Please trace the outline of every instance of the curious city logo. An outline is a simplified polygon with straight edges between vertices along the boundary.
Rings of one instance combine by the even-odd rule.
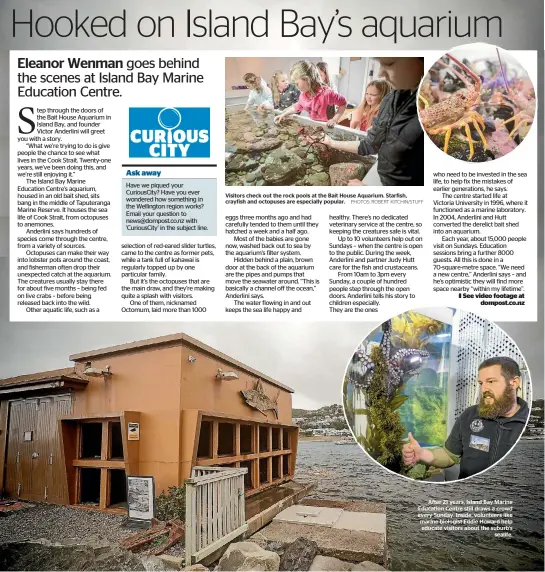
[[[210,108],[182,108],[166,107],[164,108],[129,108],[129,157],[148,158],[205,158],[210,157]]]

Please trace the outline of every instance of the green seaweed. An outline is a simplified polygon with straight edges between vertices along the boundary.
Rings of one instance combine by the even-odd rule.
[[[413,430],[421,442],[437,444],[444,443],[446,436],[446,397],[444,393],[437,391],[432,391],[428,388],[416,388],[406,406],[408,415],[406,416],[411,419]]]
[[[387,389],[388,368],[380,347],[376,346],[372,350],[370,357],[374,363],[374,371],[366,392],[366,400],[368,404],[368,408],[360,412],[367,416],[367,429],[365,437],[361,436],[360,441],[370,455],[378,462],[392,471],[399,472],[403,466],[402,458],[403,436],[405,432],[398,410],[408,397],[401,394],[403,386],[396,389],[391,399],[387,395]]]

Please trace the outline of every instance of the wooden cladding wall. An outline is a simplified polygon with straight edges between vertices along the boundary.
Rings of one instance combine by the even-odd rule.
[[[72,413],[72,403],[70,395],[29,398],[11,401],[9,405],[8,438],[4,492],[6,497],[66,504],[68,496],[66,485],[65,470],[57,426],[58,418]]]

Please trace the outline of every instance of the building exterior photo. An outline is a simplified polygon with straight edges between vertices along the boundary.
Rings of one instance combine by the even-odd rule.
[[[248,467],[245,483],[246,497],[293,478],[299,430],[292,422],[291,389],[184,334],[176,334],[72,355],[73,367],[0,380],[0,453],[5,461],[0,468],[0,479],[5,497],[64,504],[94,505],[103,509],[127,506],[126,475],[154,476],[156,493],[182,484],[195,466]]]

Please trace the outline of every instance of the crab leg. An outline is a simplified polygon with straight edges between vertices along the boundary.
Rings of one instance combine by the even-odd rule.
[[[523,112],[519,112],[509,119],[503,122],[502,125],[503,126],[512,121],[514,121],[514,125],[509,135],[509,140],[513,137],[515,133],[518,129],[520,127],[524,124],[527,124],[527,120],[523,117]]]
[[[418,98],[424,105],[425,108],[427,108],[431,105],[430,104],[419,92]]]
[[[445,138],[444,151],[445,155],[448,151],[449,144],[452,131],[452,129],[450,128],[448,128],[445,133]]]
[[[479,121],[474,117],[472,121],[474,126],[480,137],[483,143],[484,150],[487,150],[487,143],[484,135],[479,125]]]
[[[465,132],[468,140],[470,151],[469,160],[471,160],[474,154],[474,148],[470,130],[468,123],[463,122],[461,126],[465,127]]]

